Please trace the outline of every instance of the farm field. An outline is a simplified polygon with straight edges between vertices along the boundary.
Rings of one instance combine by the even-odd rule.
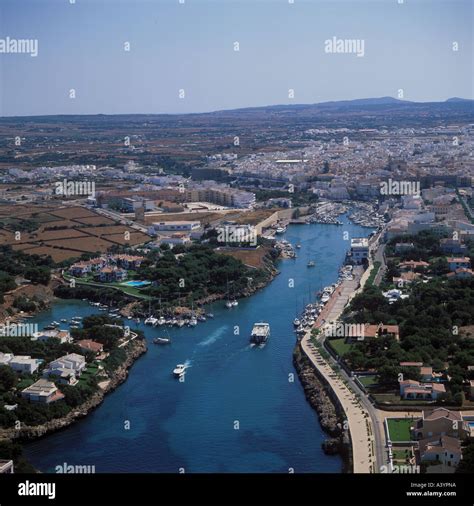
[[[114,245],[134,246],[148,242],[151,238],[146,234],[137,231],[129,227],[118,224],[112,220],[98,215],[92,210],[76,206],[67,208],[37,207],[28,210],[24,205],[15,206],[7,205],[0,208],[0,244],[9,245],[17,251],[44,256],[50,256],[57,263],[80,257],[84,253],[105,252]],[[17,231],[21,232],[20,237],[14,237]]]
[[[248,250],[236,248],[228,249],[222,249],[218,250],[219,253],[230,256],[241,261],[246,265],[250,267],[259,268],[265,267],[264,258],[267,253],[268,253],[268,249],[264,247],[258,247],[260,248]]]

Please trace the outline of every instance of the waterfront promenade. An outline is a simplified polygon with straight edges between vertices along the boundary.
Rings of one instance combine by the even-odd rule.
[[[372,421],[369,412],[364,408],[356,395],[345,383],[339,374],[334,371],[329,362],[323,358],[316,347],[311,341],[311,330],[304,335],[301,341],[302,349],[318,371],[332,389],[345,413],[351,438],[353,461],[353,473],[372,473],[377,471],[375,452],[376,443],[372,427]],[[319,328],[322,332],[318,338],[323,343],[323,329],[325,324],[337,320],[349,300],[357,288],[362,273],[361,269],[357,269],[353,280],[344,281],[335,291],[316,321],[314,328]]]
[[[347,418],[352,441],[353,467],[353,472],[380,472],[382,466],[388,462],[388,456],[386,450],[386,436],[383,424],[385,413],[375,408],[350,375],[342,367],[335,373],[338,362],[330,355],[328,360],[323,359],[317,348],[311,342],[311,330],[302,338],[302,347],[308,357],[330,386],[344,408]],[[354,266],[354,280],[346,280],[336,289],[318,317],[313,328],[319,329],[318,342],[324,345],[325,338],[324,331],[325,325],[337,322],[344,309],[355,295],[362,292],[373,267],[373,256],[377,260],[381,247],[380,242],[383,234],[383,229],[369,240],[370,251],[368,268],[364,271],[361,266]]]

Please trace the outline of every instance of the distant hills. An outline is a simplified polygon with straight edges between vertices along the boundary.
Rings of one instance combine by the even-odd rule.
[[[443,102],[417,102],[397,99],[389,96],[385,96],[387,97],[359,99],[338,101],[323,102],[315,105],[325,106],[329,105],[342,106],[346,105],[351,106],[386,105],[392,105],[417,104],[439,104],[448,102],[474,102],[474,100],[456,97],[449,98]]]
[[[327,106],[332,106],[330,105],[339,106],[345,106],[343,105],[352,106],[382,105],[403,104],[414,103],[412,102],[398,99],[388,96],[385,97],[373,98],[356,99],[350,100],[334,101],[324,102],[314,105]]]
[[[454,120],[456,118],[474,122],[474,100],[454,97],[438,102],[418,102],[394,98],[389,96],[384,97],[366,98],[348,100],[332,101],[309,104],[287,104],[260,106],[218,111],[198,114],[202,117],[226,118],[247,117],[251,119],[276,119],[280,120],[284,117],[315,119],[321,119],[329,116],[333,119],[338,116],[361,116],[374,115],[379,118],[386,117],[381,123],[385,123],[392,117],[400,118],[410,116],[416,123],[416,117],[428,116]]]
[[[329,125],[333,120],[340,123],[348,122],[348,118],[354,118],[359,117],[359,121],[371,122],[373,127],[387,124],[394,120],[401,122],[408,119],[411,126],[418,124],[426,124],[428,117],[438,122],[456,120],[474,122],[474,100],[457,97],[451,97],[444,101],[434,102],[419,102],[403,100],[388,96],[324,102],[309,104],[286,104],[257,106],[197,113],[178,113],[174,114],[164,113],[93,114],[85,115],[52,115],[12,117],[0,117],[0,123],[11,123],[17,120],[22,121],[31,118],[38,122],[58,121],[63,122],[71,121],[80,123],[92,119],[100,124],[113,123],[119,123],[125,119],[139,122],[144,120],[171,123],[183,121],[196,124],[201,121],[226,120],[237,121],[241,119],[259,122],[276,121],[286,123],[300,120],[306,123]]]
[[[453,97],[446,100],[446,102],[474,102],[474,100],[470,99],[461,98],[457,97]]]

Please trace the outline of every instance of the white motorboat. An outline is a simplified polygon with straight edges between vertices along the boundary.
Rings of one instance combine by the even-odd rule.
[[[155,326],[158,321],[159,320],[152,316],[149,317],[144,321],[145,325],[151,325]]]
[[[265,344],[268,339],[270,335],[270,325],[264,322],[254,323],[254,325],[251,333],[250,342],[254,344],[259,345]]]
[[[185,374],[186,368],[185,364],[178,364],[173,371],[173,374],[177,377],[181,377]]]
[[[167,337],[158,337],[153,339],[153,344],[161,344],[159,345],[167,344],[171,344],[171,339]]]

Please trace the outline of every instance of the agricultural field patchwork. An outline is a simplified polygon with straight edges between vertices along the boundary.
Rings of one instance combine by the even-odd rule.
[[[70,259],[79,257],[85,253],[105,252],[114,245],[134,246],[148,242],[150,237],[129,227],[118,224],[111,219],[101,216],[90,210],[78,206],[58,209],[48,207],[29,209],[25,206],[8,206],[0,207],[0,244],[9,245],[16,251],[45,256],[49,255],[57,263]]]

